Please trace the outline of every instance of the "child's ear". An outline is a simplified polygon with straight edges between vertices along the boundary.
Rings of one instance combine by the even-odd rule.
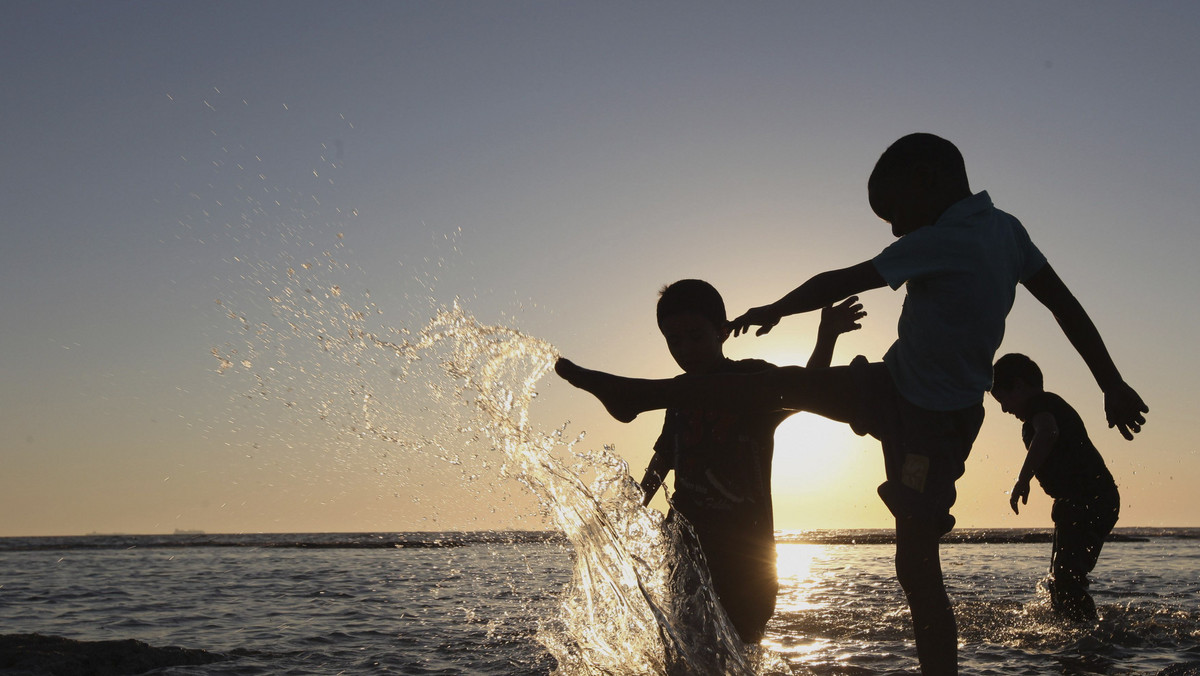
[[[719,329],[720,342],[723,343],[728,339],[731,333],[731,324],[727,322]]]

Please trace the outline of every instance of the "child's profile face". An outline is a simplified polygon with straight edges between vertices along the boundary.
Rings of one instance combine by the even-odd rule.
[[[895,237],[900,237],[932,223],[937,218],[932,213],[925,177],[913,171],[913,175],[899,176],[882,180],[875,184],[869,186],[869,203],[874,213],[891,225],[892,232]]]
[[[722,329],[718,329],[711,321],[697,313],[682,313],[664,317],[660,323],[660,329],[666,341],[669,351],[676,362],[686,373],[705,373],[716,369],[724,360],[723,343],[728,333]]]
[[[991,392],[992,397],[1000,404],[1004,412],[1013,415],[1022,421],[1026,420],[1028,401],[1035,392],[1022,379],[1017,379],[1011,388],[993,388]]]

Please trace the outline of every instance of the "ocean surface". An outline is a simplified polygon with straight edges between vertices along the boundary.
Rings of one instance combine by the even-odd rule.
[[[180,647],[201,655],[209,663],[159,667],[160,674],[452,674],[647,673],[644,630],[626,623],[591,625],[596,637],[570,626],[579,594],[575,545],[557,533],[503,532],[491,533],[298,534],[122,536],[0,538],[0,632],[9,648],[0,647],[1,674],[80,673],[61,666],[64,653],[88,651],[98,641],[122,641],[116,649]],[[944,568],[960,629],[960,660],[963,674],[1158,674],[1169,676],[1200,674],[1200,529],[1117,529],[1092,577],[1101,620],[1093,625],[1067,625],[1053,618],[1039,585],[1049,563],[1048,531],[964,530],[953,532],[942,547]],[[893,573],[890,534],[885,531],[814,531],[779,533],[780,600],[762,649],[721,670],[733,673],[874,675],[916,673],[908,613]],[[29,633],[69,639],[45,654],[12,649],[13,642]],[[612,653],[609,667],[570,657],[596,648],[590,640]],[[589,599],[623,594],[597,576]],[[686,661],[662,659],[660,672],[687,673]],[[714,673],[715,666],[700,664],[696,673]],[[685,619],[659,620],[667,628]]]

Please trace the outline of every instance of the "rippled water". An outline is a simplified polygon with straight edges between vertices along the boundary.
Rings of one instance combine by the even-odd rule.
[[[1191,673],[1200,673],[1200,551],[1191,539],[1152,539],[1146,542],[1110,542],[1093,577],[1093,590],[1102,618],[1096,627],[1063,624],[1050,613],[1048,600],[1035,584],[1045,575],[1049,551],[1047,543],[951,544],[942,546],[943,563],[959,626],[960,658],[964,674],[1152,674],[1190,664]],[[767,642],[805,673],[887,673],[895,669],[916,669],[907,609],[890,567],[892,548],[887,545],[780,545],[781,595]],[[838,671],[853,666],[861,671]]]
[[[347,535],[246,536],[234,547],[217,535],[215,545],[184,537],[108,539],[0,539],[0,634],[40,632],[84,641],[134,638],[156,646],[176,645],[219,653],[225,660],[210,665],[173,668],[179,674],[321,674],[342,673],[459,674],[572,673],[551,655],[539,637],[557,630],[573,566],[572,546],[556,539],[484,542],[468,536],[348,536]],[[1046,571],[1047,543],[949,544],[942,547],[947,578],[960,625],[961,657],[964,674],[1200,674],[1200,555],[1194,535],[1108,543],[1095,576],[1094,590],[1102,618],[1097,626],[1071,626],[1056,622],[1034,584]],[[892,546],[885,544],[788,544],[795,539],[782,533],[779,547],[780,603],[765,642],[770,654],[757,669],[759,673],[882,675],[915,671],[907,612],[891,569]]]
[[[176,645],[221,653],[230,659],[205,667],[187,667],[176,673],[239,674],[423,673],[496,674],[550,671],[551,660],[534,639],[538,620],[552,618],[558,590],[566,579],[566,552],[557,544],[530,544],[519,546],[479,545],[452,548],[362,549],[219,547],[4,552],[1,556],[4,573],[0,588],[0,633],[43,633],[83,640],[137,639],[155,646]]]

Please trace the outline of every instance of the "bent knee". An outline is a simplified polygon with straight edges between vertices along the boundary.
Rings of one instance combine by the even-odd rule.
[[[944,582],[939,560],[935,549],[933,555],[924,555],[918,552],[906,554],[898,551],[895,563],[897,578],[906,595],[921,597],[932,595],[939,596],[945,596]]]

